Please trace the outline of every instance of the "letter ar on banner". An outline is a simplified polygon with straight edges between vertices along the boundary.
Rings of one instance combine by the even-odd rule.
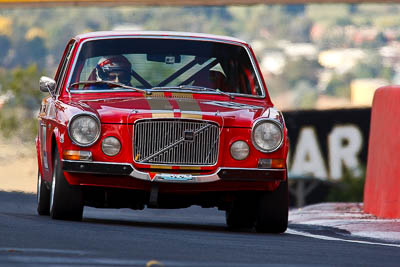
[[[303,127],[300,132],[295,152],[290,170],[291,174],[298,176],[310,176],[321,179],[327,179],[327,173],[326,168],[324,163],[324,159],[321,153],[318,142],[317,135],[313,127]]]
[[[359,177],[362,173],[361,168],[362,168],[359,157],[360,152],[362,147],[363,141],[362,135],[360,129],[355,125],[347,125],[339,126],[339,125],[334,127],[333,131],[329,134],[328,139],[329,158],[330,174],[330,178],[337,180],[341,178],[343,174],[343,168],[347,168],[351,172],[354,177]]]
[[[284,112],[285,119],[288,130],[288,134],[290,141],[290,156],[288,162],[289,176],[306,177],[312,177],[324,180],[340,180],[346,171],[356,177],[362,175],[362,171],[366,164],[367,156],[370,118],[371,108],[357,108],[355,109],[319,110],[308,110]]]

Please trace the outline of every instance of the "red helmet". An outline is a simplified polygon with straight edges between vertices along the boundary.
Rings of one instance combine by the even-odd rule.
[[[99,81],[114,81],[122,83],[130,86],[131,74],[131,63],[127,59],[127,58],[121,55],[114,55],[112,56],[102,57],[99,61],[96,67],[96,79]]]

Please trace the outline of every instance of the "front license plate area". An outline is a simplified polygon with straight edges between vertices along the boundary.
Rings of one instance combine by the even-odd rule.
[[[169,181],[186,181],[193,180],[193,176],[192,175],[180,174],[160,174],[157,176],[161,179]]]

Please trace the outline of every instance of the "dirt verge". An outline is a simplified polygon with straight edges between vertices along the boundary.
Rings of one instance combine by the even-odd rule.
[[[20,191],[28,193],[36,193],[37,171],[37,162],[35,150],[35,145],[33,141],[29,143],[24,143],[15,139],[5,139],[0,136],[0,191]]]

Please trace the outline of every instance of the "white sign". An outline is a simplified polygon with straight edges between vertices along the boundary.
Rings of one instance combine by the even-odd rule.
[[[328,154],[326,163],[322,154],[318,139],[317,133],[313,127],[305,127],[300,130],[297,144],[293,144],[295,153],[289,167],[289,172],[291,176],[309,176],[325,180],[329,179],[336,180],[340,179],[343,175],[345,168],[351,172],[354,177],[361,176],[361,169],[359,156],[363,143],[362,135],[360,129],[355,125],[350,124],[348,125],[338,125],[334,127],[327,137],[327,148]]]

